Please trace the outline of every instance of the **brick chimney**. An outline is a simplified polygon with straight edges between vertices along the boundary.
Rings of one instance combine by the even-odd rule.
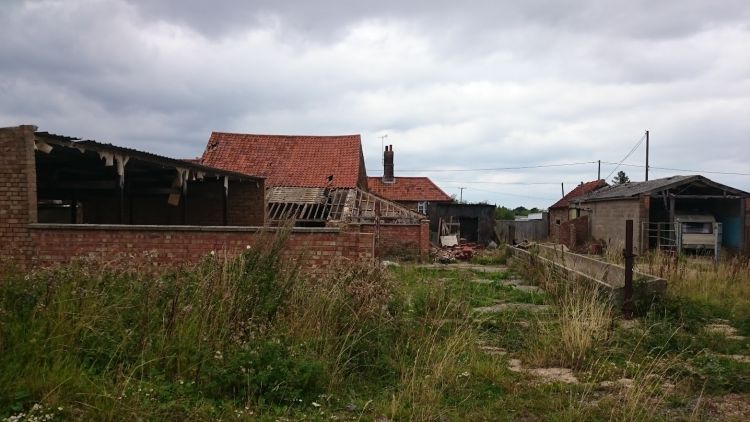
[[[392,145],[385,146],[384,157],[384,166],[383,183],[395,183],[394,172],[394,155]]]

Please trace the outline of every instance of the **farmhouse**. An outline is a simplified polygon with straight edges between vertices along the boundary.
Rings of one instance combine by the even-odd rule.
[[[370,192],[401,205],[411,210],[424,214],[428,214],[432,206],[438,204],[449,204],[453,202],[451,197],[444,192],[427,177],[394,177],[394,154],[392,145],[386,147],[383,158],[384,164],[384,172],[382,177],[368,177],[367,181]]]
[[[266,178],[266,223],[273,225],[279,225],[291,220],[299,227],[345,227],[350,230],[375,234],[375,253],[380,256],[401,255],[413,255],[426,256],[429,249],[429,233],[427,217],[392,201],[380,191],[368,191],[368,182],[359,135],[327,136],[297,136],[245,134],[213,132],[201,159],[202,164],[233,171],[246,172],[252,171]]]
[[[608,185],[605,181],[601,179],[580,184],[566,194],[558,201],[549,208],[549,236],[555,243],[570,244],[570,221],[579,218],[582,214],[581,209],[574,201],[582,196]]]
[[[747,213],[746,208],[748,193],[713,181],[700,175],[675,176],[642,182],[633,182],[601,188],[572,200],[574,207],[581,210],[581,219],[587,218],[591,238],[605,242],[609,245],[623,245],[625,237],[624,221],[630,219],[634,221],[634,245],[639,252],[654,248],[684,249],[692,246],[703,249],[726,249],[736,252],[744,251],[747,243]],[[714,240],[694,243],[688,239],[697,239],[695,235],[706,235]]]

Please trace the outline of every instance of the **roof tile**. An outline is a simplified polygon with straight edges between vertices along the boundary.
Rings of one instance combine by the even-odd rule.
[[[368,177],[368,189],[373,193],[386,199],[394,201],[421,201],[444,202],[451,202],[452,198],[443,191],[427,177],[395,177],[394,183],[383,183],[382,177]]]
[[[311,187],[353,188],[358,186],[358,181],[366,177],[360,135],[328,136],[302,136],[266,135],[213,132],[208,142],[202,157],[202,164],[266,177],[266,186]],[[332,175],[333,179],[329,185],[328,177]]]
[[[572,200],[587,194],[608,185],[604,179],[599,180],[592,181],[585,183],[583,183],[577,186],[562,198],[553,205],[549,207],[550,209],[561,208],[567,208]]]

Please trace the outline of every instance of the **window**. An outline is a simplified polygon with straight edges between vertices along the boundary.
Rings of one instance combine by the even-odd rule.
[[[417,206],[417,210],[418,212],[426,215],[427,213],[427,202],[425,201],[421,202],[418,202]]]
[[[713,227],[712,223],[708,222],[704,223],[700,222],[686,222],[682,224],[682,232],[685,234],[713,234]]]

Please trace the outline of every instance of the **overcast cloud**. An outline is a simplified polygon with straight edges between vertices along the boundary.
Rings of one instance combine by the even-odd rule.
[[[546,207],[560,197],[560,181],[570,190],[575,183],[596,178],[596,164],[507,171],[464,171],[474,169],[601,161],[619,162],[649,128],[651,132],[651,166],[750,174],[750,4],[747,0],[603,1],[381,1],[377,2],[339,1],[68,0],[32,1],[0,0],[0,126],[34,123],[46,131],[119,144],[180,158],[200,155],[211,130],[283,134],[361,134],[369,176],[382,174],[379,136],[387,133],[386,143],[394,145],[397,175],[428,175],[450,194],[465,186],[464,199],[514,207],[520,205]],[[750,191],[750,176],[704,173],[711,179]],[[625,164],[643,165],[645,153],[642,145]],[[632,180],[644,180],[642,167],[625,166]],[[651,178],[693,172],[654,169]],[[603,163],[602,176],[607,176],[615,166]]]

